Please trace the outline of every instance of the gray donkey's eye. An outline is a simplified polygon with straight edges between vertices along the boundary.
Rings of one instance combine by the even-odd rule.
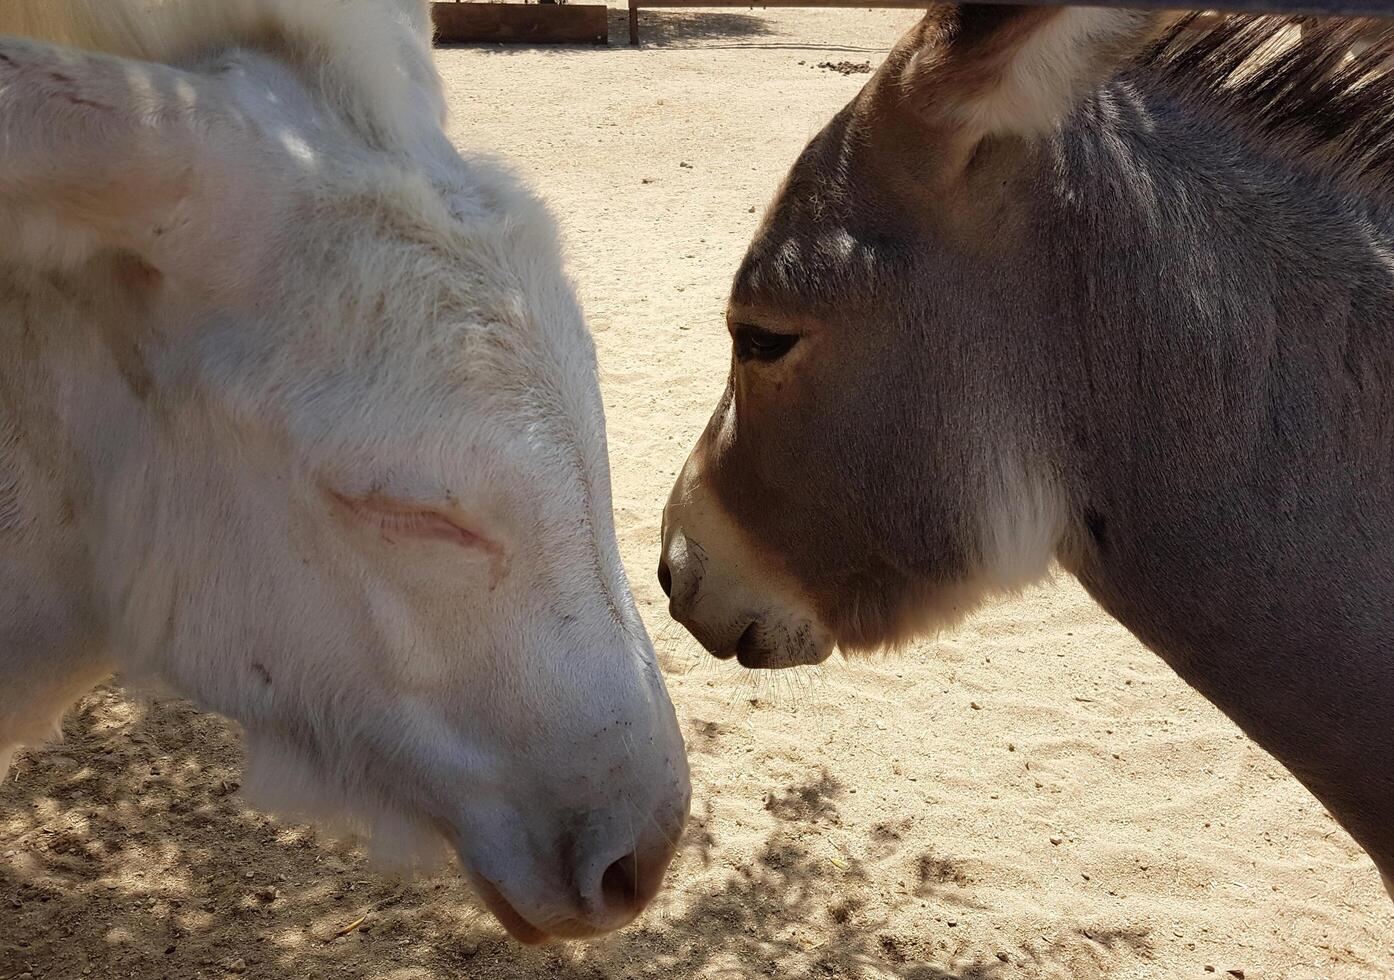
[[[742,362],[752,360],[771,362],[778,360],[790,351],[800,339],[798,335],[771,332],[749,324],[737,324],[733,331],[733,341],[736,357]]]

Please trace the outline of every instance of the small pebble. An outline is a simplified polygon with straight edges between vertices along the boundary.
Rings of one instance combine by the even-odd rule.
[[[1056,836],[1052,836],[1050,839],[1051,844],[1058,846],[1063,842],[1063,838]]]
[[[981,710],[981,705],[975,701],[970,703],[970,708],[973,710]]]

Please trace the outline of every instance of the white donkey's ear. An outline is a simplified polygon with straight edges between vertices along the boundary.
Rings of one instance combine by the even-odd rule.
[[[0,38],[0,222],[15,230],[0,245],[0,252],[41,265],[79,262],[101,248],[130,252],[155,271],[209,291],[247,287],[255,275],[268,227],[287,182],[254,127],[240,116],[212,79],[160,65],[71,50],[20,39]]]
[[[935,5],[902,44],[909,45],[900,78],[901,87],[925,121],[961,147],[972,147],[985,138],[1002,135],[1035,136],[1058,126],[1085,92],[1103,81],[1163,26],[1163,18],[1154,12],[1090,7],[1043,7],[969,3]]]

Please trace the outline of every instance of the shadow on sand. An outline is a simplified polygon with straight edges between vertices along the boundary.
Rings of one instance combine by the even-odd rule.
[[[773,36],[775,32],[766,18],[756,14],[724,11],[655,9],[640,11],[641,39],[644,46],[679,47],[722,41],[745,41]],[[612,38],[626,39],[628,28],[626,19],[621,33],[612,24]]]
[[[21,755],[0,796],[0,980],[85,977],[184,980],[209,977],[314,978],[366,977],[413,980],[466,976],[491,980],[614,980],[645,977],[891,977],[900,980],[973,980],[1064,971],[1047,944],[984,957],[947,953],[931,939],[887,931],[857,896],[905,867],[916,877],[906,898],[948,910],[976,908],[971,877],[950,856],[901,853],[901,828],[892,820],[869,829],[861,855],[834,862],[811,846],[819,826],[837,825],[842,786],[825,771],[805,783],[775,788],[764,801],[777,826],[752,853],[747,840],[738,859],[723,851],[710,802],[698,806],[666,894],[640,924],[599,945],[527,949],[514,946],[476,909],[460,879],[451,873],[407,882],[371,872],[356,849],[251,810],[235,796],[241,756],[239,739],[231,727],[176,700],[136,702],[106,688],[86,698],[68,717],[65,743]],[[1086,934],[1101,966],[1148,959],[1146,934]]]

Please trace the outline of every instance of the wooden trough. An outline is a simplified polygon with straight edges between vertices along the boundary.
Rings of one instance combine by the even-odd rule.
[[[496,42],[533,44],[608,44],[608,9],[603,3],[567,3],[563,4],[464,2],[433,2],[432,8],[437,43],[473,43]]]

